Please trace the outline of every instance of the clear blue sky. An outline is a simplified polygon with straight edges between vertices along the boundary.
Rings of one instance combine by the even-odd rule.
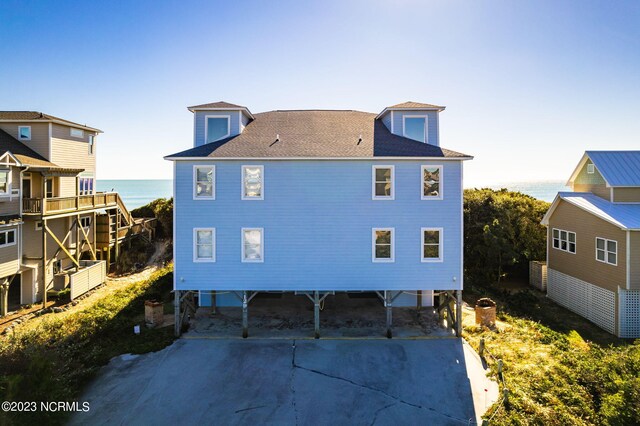
[[[161,157],[192,146],[192,117],[187,105],[222,100],[246,105],[254,112],[276,109],[313,108],[355,109],[379,113],[387,105],[409,100],[447,105],[441,116],[441,145],[477,157],[465,169],[467,187],[494,181],[567,178],[585,149],[640,149],[640,2],[540,1],[299,1],[53,1],[1,0],[0,11],[0,110],[38,110],[105,130],[98,140],[98,178],[171,178],[171,166]]]

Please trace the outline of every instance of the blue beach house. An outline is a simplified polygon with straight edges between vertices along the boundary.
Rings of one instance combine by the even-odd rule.
[[[379,114],[349,110],[279,110],[253,114],[247,107],[221,102],[188,107],[194,117],[193,148],[165,157],[174,164],[174,251],[176,300],[184,298],[186,292],[198,295],[199,306],[243,306],[245,317],[252,297],[259,292],[292,292],[311,299],[317,309],[323,297],[340,292],[377,292],[387,310],[389,334],[392,306],[432,306],[443,294],[460,304],[463,280],[463,163],[473,157],[443,148],[439,139],[439,115],[445,107],[422,103],[408,102],[384,108]]]

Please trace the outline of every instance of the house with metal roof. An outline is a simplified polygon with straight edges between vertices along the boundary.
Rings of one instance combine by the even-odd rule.
[[[640,338],[640,151],[586,151],[567,183],[574,192],[559,192],[542,222],[548,227],[547,248],[547,292],[549,297],[571,310],[583,316],[611,333],[621,337]]]
[[[174,165],[174,286],[176,293],[176,328],[179,333],[183,298],[196,294],[199,306],[243,306],[244,336],[247,332],[248,307],[254,295],[265,292],[291,292],[311,299],[315,313],[315,335],[319,335],[319,306],[324,299],[338,292],[370,292],[378,294],[387,312],[387,335],[391,335],[391,306],[460,306],[463,286],[463,163],[473,157],[440,146],[439,115],[446,108],[430,104],[408,102],[384,108],[380,114],[349,110],[277,110],[252,114],[247,107],[221,102],[190,106],[194,121],[192,148],[164,157]]]

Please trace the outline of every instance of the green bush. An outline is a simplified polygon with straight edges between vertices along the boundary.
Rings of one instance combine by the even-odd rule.
[[[155,200],[144,206],[132,210],[131,213],[133,217],[142,217],[149,218],[153,217],[157,218],[158,222],[156,229],[156,236],[159,238],[172,238],[173,234],[173,198],[165,199],[166,198],[161,198]]]
[[[464,233],[465,281],[474,285],[484,285],[497,282],[509,275],[525,275],[530,260],[542,260],[546,258],[546,229],[540,222],[549,207],[548,203],[518,192],[511,192],[506,190],[478,189],[464,190]]]

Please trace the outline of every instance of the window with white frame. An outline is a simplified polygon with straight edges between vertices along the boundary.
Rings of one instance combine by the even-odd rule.
[[[94,182],[94,178],[92,177],[79,177],[78,182],[79,187],[78,189],[79,195],[91,195],[93,194]]]
[[[11,229],[13,230],[0,231],[0,246],[7,246],[14,245],[16,242],[16,230]]]
[[[422,262],[439,262],[443,260],[442,245],[442,235],[443,231],[442,228],[422,228],[421,231],[422,244],[421,251],[421,258]]]
[[[194,199],[215,199],[215,166],[194,166]]]
[[[93,155],[94,153],[94,140],[95,136],[93,135],[89,135],[88,140],[88,153],[89,155]]]
[[[442,165],[423,165],[421,168],[421,198],[424,200],[439,200],[443,199]]]
[[[8,194],[12,191],[10,191],[11,187],[10,188],[11,180],[11,173],[10,169],[0,169],[0,194]]]
[[[80,224],[82,228],[87,229],[90,227],[91,223],[91,218],[90,216],[80,217]]]
[[[18,139],[21,140],[31,140],[31,126],[19,126],[18,129]]]
[[[617,265],[617,241],[596,237],[596,260],[605,263],[613,265]]]
[[[408,138],[422,142],[427,142],[427,115],[421,115],[417,116],[415,115],[403,115],[403,136]]]
[[[42,230],[42,226],[43,222],[41,221],[35,221],[35,222],[34,226],[36,231],[38,230]]]
[[[194,228],[194,262],[215,262],[215,228]]]
[[[595,172],[595,165],[593,163],[589,163],[588,165],[587,163],[587,173],[590,174],[594,174]]]
[[[206,143],[214,142],[225,138],[230,135],[230,116],[226,115],[209,115],[205,117],[205,127]]]
[[[51,178],[46,178],[45,185],[45,193],[47,198],[53,198],[54,196],[54,178],[50,177]]]
[[[372,233],[372,262],[394,262],[394,228],[373,228]]]
[[[264,237],[262,228],[242,228],[242,254],[241,258],[242,262],[263,262],[264,258]]]
[[[372,193],[372,200],[393,200],[395,196],[395,181],[395,170],[394,166],[380,165],[372,166]]]
[[[260,165],[242,165],[242,200],[264,200],[264,167]]]
[[[552,244],[554,249],[556,249],[574,254],[576,253],[576,233],[568,231],[554,228],[552,238],[553,242]]]

